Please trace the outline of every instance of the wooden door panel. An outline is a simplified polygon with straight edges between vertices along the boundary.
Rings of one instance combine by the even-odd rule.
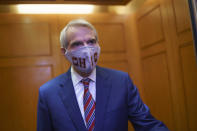
[[[197,118],[196,113],[196,103],[195,99],[196,85],[196,77],[197,71],[194,51],[193,44],[188,6],[188,0],[146,0],[142,6],[136,13],[136,19],[137,31],[138,37],[134,38],[141,48],[139,48],[141,56],[142,68],[142,76],[143,74],[142,80],[144,80],[144,91],[145,99],[151,106],[149,107],[153,108],[153,115],[155,112],[159,119],[163,119],[166,124],[168,125],[171,130],[188,130],[195,131],[196,127],[195,123]],[[166,97],[160,97],[165,94]],[[155,103],[160,103],[159,106]],[[159,112],[160,110],[161,114]]]
[[[35,66],[33,67],[1,67],[0,70],[0,84],[1,82],[0,90],[1,88],[0,97],[0,102],[2,106],[1,105],[0,112],[1,117],[0,119],[1,125],[0,129],[4,131],[8,131],[12,130],[19,131],[35,131],[36,129],[36,122],[38,94],[38,90],[41,85],[50,79],[51,79],[52,75],[51,68],[50,66]]]
[[[98,24],[96,23],[94,24],[96,29],[97,29],[99,37],[99,41],[101,48],[102,51],[105,52],[123,52],[125,51],[125,47],[124,30],[124,25],[121,23],[107,23],[109,24],[102,23]]]
[[[176,29],[174,38],[178,40],[177,41],[174,45],[175,49],[177,50],[176,55],[177,61],[176,65],[178,66],[177,69],[179,69],[180,75],[177,77],[179,78],[183,88],[184,92],[184,97],[185,103],[184,105],[186,109],[187,128],[191,131],[196,131],[197,129],[196,123],[197,119],[197,111],[196,113],[197,108],[197,104],[195,98],[196,87],[197,83],[196,84],[197,73],[196,58],[194,50],[192,35],[191,28],[191,24],[189,11],[188,2],[187,0],[172,0],[173,4],[172,6],[174,9],[174,18],[171,18],[175,24]]]
[[[185,93],[186,96],[185,96],[187,107],[188,119],[189,127],[191,131],[196,131],[197,129],[196,120],[197,122],[197,103],[196,99],[197,85],[197,66],[196,59],[194,54],[194,50],[193,43],[189,43],[185,45],[180,47],[180,53],[182,69],[183,77],[183,81]]]
[[[50,55],[51,48],[50,43],[51,43],[50,38],[49,32],[50,29],[48,23],[27,23],[23,22],[25,23],[0,23],[0,37],[1,41],[0,48],[1,48],[0,55],[2,57],[12,57],[25,56],[25,57],[29,56],[46,55]]]
[[[117,61],[113,62],[108,62],[102,63],[101,61],[98,65],[102,67],[110,68],[111,69],[120,70],[125,72],[129,72],[128,68],[128,64],[127,61]]]
[[[190,27],[190,18],[188,4],[187,0],[172,0],[173,2],[174,11],[175,17],[176,26],[176,30],[178,34],[185,31],[186,29],[187,31]]]
[[[0,130],[8,131],[12,130],[19,131],[32,131],[36,130],[37,103],[38,101],[38,90],[40,86],[49,80],[53,77],[60,74],[60,66],[59,59],[58,55],[60,50],[58,50],[60,47],[58,40],[57,31],[57,24],[56,20],[54,16],[29,15],[0,14],[0,37],[1,41],[0,48],[0,81],[1,85],[0,87],[2,91],[0,94],[0,103],[3,105],[0,110],[1,116],[0,120],[2,124]]]
[[[163,30],[162,19],[160,8],[160,6],[158,5],[151,10],[147,12],[143,15],[138,18],[138,23],[139,39],[140,46],[143,48],[159,42],[163,40],[164,38]]]
[[[167,125],[170,130],[174,129],[173,113],[172,106],[173,108],[172,101],[171,90],[170,83],[169,72],[167,63],[165,53],[161,53],[153,56],[148,57],[142,60],[143,69],[144,79],[144,86],[146,101],[151,110],[151,111],[155,117],[160,119],[161,120]]]
[[[167,11],[165,5],[166,0],[147,0],[144,4],[136,13],[136,19],[138,38],[137,38],[139,42],[140,48],[142,71],[143,88],[145,101],[150,108],[153,115],[158,119],[163,121],[171,131],[176,129],[176,122],[174,121],[175,117],[174,112],[175,108],[174,107],[174,101],[173,96],[171,91],[172,87],[171,64],[169,59],[172,59],[169,57],[171,54],[169,48],[170,42],[170,38],[168,35],[168,26]]]

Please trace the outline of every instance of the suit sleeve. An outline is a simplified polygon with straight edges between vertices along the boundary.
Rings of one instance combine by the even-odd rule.
[[[132,83],[131,79],[130,78],[128,74],[127,78],[128,92],[128,101],[129,115],[129,119],[133,125],[134,129],[137,131],[169,131],[167,127],[160,121],[155,119],[151,114],[148,107],[144,104],[140,97],[138,90]]]
[[[46,103],[45,99],[41,90],[39,88],[39,97],[38,102],[37,117],[37,131],[52,131],[51,121],[50,118],[48,108],[46,104]]]

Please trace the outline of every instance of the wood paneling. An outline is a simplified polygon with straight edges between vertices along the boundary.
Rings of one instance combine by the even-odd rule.
[[[148,0],[144,2],[144,3],[135,14],[134,19],[130,19],[130,21],[136,21],[134,26],[137,25],[137,30],[133,30],[138,34],[133,38],[136,43],[139,44],[140,56],[141,54],[142,75],[141,79],[144,81],[143,86],[143,93],[146,102],[151,107],[152,113],[159,117],[157,119],[162,119],[166,124],[170,130],[180,131],[184,130],[191,131],[196,131],[197,129],[196,123],[197,119],[196,106],[197,104],[195,99],[197,70],[196,61],[194,50],[192,37],[192,33],[190,27],[190,20],[189,15],[188,4],[187,0]],[[160,97],[164,95],[164,93],[166,97]]]
[[[163,121],[167,126],[171,130],[176,130],[176,126],[175,117],[174,113],[176,108],[174,108],[174,100],[172,92],[172,78],[171,73],[172,75],[171,61],[168,60],[171,59],[171,54],[169,49],[169,45],[171,45],[170,38],[168,35],[169,28],[167,16],[167,12],[165,5],[166,0],[149,0],[144,3],[144,5],[137,11],[136,16],[137,30],[138,36],[137,38],[139,42],[140,47],[141,61],[142,67],[143,93],[145,102],[150,108],[153,115],[158,119]]]
[[[191,42],[193,40],[192,35],[192,34],[191,30],[186,30],[188,31],[183,32],[178,35],[178,42],[176,43],[177,45],[175,46],[179,47],[183,45],[185,45],[185,43]]]
[[[50,29],[48,23],[14,23],[14,22],[9,24],[5,23],[0,23],[0,36],[1,42],[4,44],[0,44],[1,51],[0,53],[0,57],[17,57],[22,56],[22,57],[42,55],[50,55],[51,53],[51,49],[50,43],[51,45],[50,37],[50,33],[49,35]]]
[[[143,88],[143,92],[145,99],[146,104],[150,107],[152,114],[158,119],[164,122],[170,130],[175,130],[175,125],[173,111],[173,106],[171,90],[171,82],[170,73],[167,56],[168,52],[166,48],[167,43],[169,38],[167,38],[166,33],[167,21],[163,18],[165,18],[165,11],[161,1],[151,0],[146,3],[137,13],[137,17],[138,31],[137,29],[140,47],[142,67],[143,83],[144,87]]]
[[[117,52],[116,54],[115,51],[113,52],[101,52],[100,58],[98,64],[100,66],[109,68],[119,70],[123,70],[121,71],[128,72],[129,74],[130,69],[129,71],[128,60],[126,54],[126,52],[122,53]]]
[[[47,81],[61,73],[60,64],[60,58],[58,57],[60,50],[59,51],[60,46],[58,41],[57,30],[57,18],[53,16],[29,15],[15,15],[7,14],[9,15],[0,14],[0,37],[1,41],[0,48],[0,79],[1,87],[0,100],[1,106],[0,110],[1,116],[0,121],[2,124],[0,130],[8,131],[12,130],[19,131],[32,131],[36,130],[37,100],[38,102],[38,88]]]
[[[189,29],[190,27],[190,20],[189,20],[190,18],[189,13],[188,4],[187,0],[172,0],[173,2],[174,13],[175,15],[176,29],[177,33],[180,33],[184,31]]]
[[[114,62],[112,61],[127,61],[127,58],[125,57],[127,57],[125,52],[112,52],[114,53],[110,52],[105,52],[103,53],[101,49],[100,59],[99,62],[103,62],[107,61],[111,62],[110,61]]]
[[[179,76],[177,76],[179,79],[184,91],[184,97],[185,103],[184,105],[186,109],[186,113],[187,127],[189,131],[196,131],[197,129],[196,123],[197,119],[197,113],[196,111],[197,109],[195,97],[196,85],[197,85],[196,80],[197,71],[196,60],[194,50],[192,35],[190,21],[188,5],[188,1],[186,0],[172,0],[172,6],[174,9],[174,18],[170,17],[172,21],[176,24],[176,28],[174,37],[176,39],[176,43],[174,44],[174,48],[177,50],[176,55],[177,61],[176,62],[177,67],[177,71],[179,71]]]
[[[109,23],[107,24],[103,23],[101,24],[94,24],[96,29],[97,29],[99,37],[99,42],[103,53],[104,52],[114,52],[112,51],[120,52],[124,52],[125,50],[124,29],[124,25],[120,23],[118,24]]]
[[[185,45],[180,47],[180,53],[182,69],[183,77],[183,81],[185,92],[187,111],[188,117],[189,129],[192,131],[196,131],[197,129],[196,120],[197,122],[197,104],[196,97],[197,87],[196,89],[197,83],[196,79],[197,77],[197,66],[196,59],[194,54],[194,50],[193,43],[191,42]]]
[[[171,91],[170,87],[171,89],[169,74],[168,66],[166,57],[165,53],[160,53],[142,60],[143,69],[144,79],[144,83],[145,87],[144,88],[146,97],[146,101],[151,111],[154,116],[162,121],[167,125],[169,129],[173,129],[174,123],[173,116]]]
[[[103,66],[101,67],[106,67],[112,69],[120,70],[125,72],[129,72],[128,66],[128,62],[126,61],[116,61],[114,62],[107,62],[103,63],[101,62],[97,65]]]
[[[158,42],[162,41],[164,38],[163,30],[162,19],[161,15],[160,6],[156,6],[151,10],[147,12],[142,16],[138,19],[138,23],[139,37],[139,41],[141,45],[142,48],[144,48]]]
[[[166,49],[165,44],[167,43],[163,42],[159,42],[161,43],[153,44],[154,45],[150,47],[145,49],[142,49],[141,56],[143,58],[148,57],[153,55],[158,54],[162,52],[165,52]]]
[[[36,129],[36,114],[38,94],[38,88],[45,82],[52,78],[51,70],[50,66],[36,66],[34,67],[1,67],[0,70],[0,81],[1,85],[0,87],[1,91],[0,94],[0,102],[2,106],[1,105],[0,112],[1,117],[0,119],[1,125],[0,130],[7,131],[13,130],[18,131],[35,131]]]

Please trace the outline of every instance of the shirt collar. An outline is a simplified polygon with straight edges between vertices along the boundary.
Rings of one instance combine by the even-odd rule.
[[[78,74],[73,68],[71,65],[71,75],[74,88],[83,78],[83,77]],[[96,67],[95,67],[90,75],[90,76],[87,77],[89,78],[94,82],[96,82]]]

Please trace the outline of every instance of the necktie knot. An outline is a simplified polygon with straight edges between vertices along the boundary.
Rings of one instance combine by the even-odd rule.
[[[81,80],[82,84],[83,82],[84,88],[88,88],[89,86],[89,84],[91,80],[89,78],[85,78]]]

